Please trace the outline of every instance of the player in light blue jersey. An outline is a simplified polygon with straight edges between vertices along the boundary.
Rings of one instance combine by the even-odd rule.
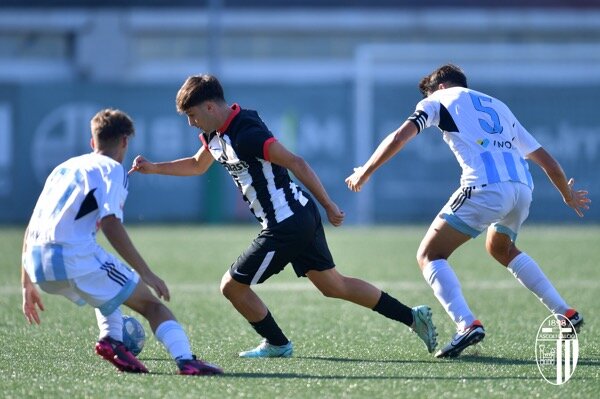
[[[123,344],[123,322],[120,305],[124,304],[144,316],[148,321],[155,335],[176,361],[180,375],[210,375],[223,373],[220,368],[195,358],[191,351],[188,337],[169,309],[149,291],[150,286],[159,297],[169,300],[170,294],[165,282],[152,272],[131,241],[123,225],[123,208],[127,196],[128,176],[122,165],[134,127],[128,115],[119,110],[105,109],[95,115],[91,122],[93,152],[71,158],[57,166],[48,178],[37,202],[25,234],[22,259],[23,312],[29,323],[41,324],[38,310],[45,310],[37,286],[47,293],[63,296],[80,305],[88,304],[95,308],[100,335],[95,347],[96,353],[123,372],[146,373],[147,369]],[[134,271],[113,255],[104,250],[96,241],[97,229],[101,229],[109,242]]]
[[[506,105],[496,98],[468,88],[466,76],[459,67],[449,64],[437,69],[422,79],[419,87],[425,98],[417,104],[415,112],[402,125],[383,140],[367,162],[345,180],[350,190],[358,192],[376,170],[403,148],[406,143],[427,127],[436,126],[442,131],[443,138],[453,152],[462,169],[460,187],[452,196],[432,223],[418,249],[417,260],[424,277],[432,288],[436,297],[457,326],[457,333],[449,344],[436,353],[435,357],[456,357],[467,347],[481,341],[485,335],[483,326],[470,310],[462,293],[460,284],[447,259],[458,247],[487,229],[486,248],[489,254],[508,269],[522,284],[535,294],[552,313],[566,316],[577,329],[583,324],[583,317],[565,302],[534,260],[516,247],[515,241],[521,225],[527,218],[532,198],[533,184],[526,159],[531,160],[542,168],[562,196],[565,203],[581,217],[591,202],[585,190],[574,190],[574,179],[568,180],[560,165],[531,135],[519,122]]]

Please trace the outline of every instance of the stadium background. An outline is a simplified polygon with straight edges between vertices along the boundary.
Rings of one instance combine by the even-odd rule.
[[[89,118],[101,107],[118,107],[133,115],[138,130],[125,165],[139,152],[156,161],[188,156],[197,150],[197,134],[175,110],[174,96],[186,76],[210,71],[220,77],[228,100],[257,110],[280,140],[311,163],[334,198],[354,223],[417,223],[429,221],[458,184],[459,170],[451,153],[435,131],[425,131],[375,177],[368,190],[358,195],[348,192],[343,181],[355,165],[364,162],[378,141],[410,115],[419,96],[416,86],[419,78],[445,61],[464,66],[472,87],[499,97],[510,106],[524,125],[556,156],[570,175],[593,196],[600,191],[600,123],[597,113],[600,85],[600,0],[397,1],[339,1],[332,0],[276,1],[82,1],[3,0],[0,4],[0,223],[26,223],[47,173],[63,159],[89,150]],[[129,221],[230,223],[250,221],[250,215],[223,169],[214,166],[206,177],[133,176],[126,212]],[[536,187],[530,220],[534,222],[577,221],[539,169],[532,165]],[[600,223],[600,210],[595,206],[586,217]]]

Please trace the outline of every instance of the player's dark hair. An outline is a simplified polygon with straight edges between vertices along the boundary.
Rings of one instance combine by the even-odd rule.
[[[216,77],[208,74],[189,76],[177,93],[176,100],[177,111],[180,113],[184,113],[192,107],[209,100],[213,101],[224,102],[225,100],[222,86]]]
[[[461,68],[453,64],[447,64],[438,68],[430,74],[422,78],[419,84],[419,89],[425,98],[426,97],[438,89],[439,84],[444,83],[450,86],[455,86],[468,88],[466,76]]]
[[[108,108],[100,111],[91,119],[91,131],[94,139],[99,145],[112,146],[117,144],[122,137],[127,137],[135,133],[134,125],[132,120],[125,112],[115,109]]]

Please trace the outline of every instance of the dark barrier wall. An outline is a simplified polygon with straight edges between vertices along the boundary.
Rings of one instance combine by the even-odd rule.
[[[0,222],[23,223],[28,219],[46,176],[53,167],[68,157],[89,151],[89,118],[102,107],[118,107],[132,115],[138,128],[125,164],[129,166],[134,155],[140,153],[155,161],[168,160],[191,155],[197,151],[199,144],[196,130],[189,127],[185,117],[175,113],[174,97],[180,82],[166,85],[99,85],[70,84],[0,85]],[[228,102],[237,102],[243,107],[257,109],[272,131],[285,145],[305,158],[319,174],[331,195],[347,213],[349,221],[356,220],[356,194],[348,192],[343,181],[355,165],[353,84],[307,85],[231,85],[224,82]],[[579,187],[587,187],[593,199],[600,191],[600,123],[593,113],[595,95],[600,87],[554,87],[520,86],[474,87],[504,100],[524,124],[563,165],[569,176],[574,176]],[[383,168],[371,183],[374,189],[374,221],[383,223],[406,222],[428,222],[457,187],[460,171],[438,130],[431,129],[423,132],[398,156]],[[132,176],[126,211],[127,221],[178,221],[229,222],[250,220],[249,212],[241,201],[229,177],[218,165],[214,165],[206,176],[198,177]],[[400,124],[412,113],[419,96],[414,85],[378,85],[375,91],[374,144]],[[577,217],[562,202],[561,198],[537,167],[531,164],[536,186],[530,221],[577,221]],[[599,206],[587,214],[587,219],[600,222]]]

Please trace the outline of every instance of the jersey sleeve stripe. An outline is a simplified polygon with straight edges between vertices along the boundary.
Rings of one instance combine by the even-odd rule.
[[[277,141],[275,137],[272,137],[268,139],[263,143],[263,159],[267,161],[271,161],[270,160],[268,149],[269,147],[272,143]]]

